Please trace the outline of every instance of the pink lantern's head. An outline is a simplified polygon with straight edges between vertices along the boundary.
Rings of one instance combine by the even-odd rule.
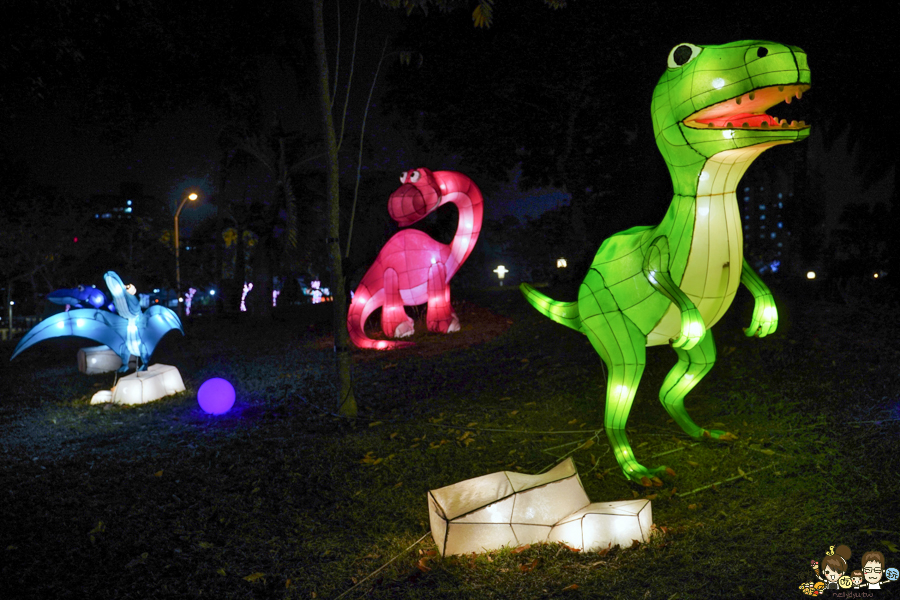
[[[402,227],[409,226],[423,218],[436,209],[441,204],[441,194],[440,189],[431,171],[425,167],[406,172],[401,175],[401,187],[391,194],[388,203],[388,211],[392,218]]]

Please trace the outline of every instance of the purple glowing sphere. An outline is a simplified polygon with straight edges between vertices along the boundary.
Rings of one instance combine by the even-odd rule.
[[[200,407],[207,413],[217,415],[226,413],[233,407],[235,400],[235,392],[234,388],[227,380],[220,378],[211,378],[203,383],[199,388],[197,397]]]

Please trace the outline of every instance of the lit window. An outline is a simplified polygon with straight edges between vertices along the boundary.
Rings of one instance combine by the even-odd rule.
[[[132,206],[132,200],[127,200],[126,202],[127,206]]]
[[[778,222],[777,225],[778,228],[783,228],[783,224],[782,222]]]

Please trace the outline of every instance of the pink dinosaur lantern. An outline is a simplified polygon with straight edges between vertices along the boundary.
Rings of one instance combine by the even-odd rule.
[[[445,333],[459,331],[459,321],[451,306],[449,281],[471,253],[480,232],[483,214],[483,199],[480,191],[473,181],[461,173],[449,171],[432,172],[424,167],[401,175],[401,187],[391,194],[388,204],[389,215],[403,228],[415,223],[446,203],[455,203],[459,212],[459,224],[453,241],[448,245],[440,243],[421,231],[409,229],[398,232],[388,241],[364,276],[354,295],[348,314],[348,327],[351,340],[360,348],[386,350],[412,345],[408,342],[369,339],[364,332],[364,326],[369,314],[382,307],[381,321],[384,334],[389,337],[402,338],[414,334],[414,321],[405,313],[404,306],[416,306],[427,302],[426,320],[429,331]]]

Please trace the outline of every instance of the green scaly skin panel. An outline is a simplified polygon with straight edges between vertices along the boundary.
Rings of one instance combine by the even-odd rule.
[[[800,48],[751,39],[717,46],[678,45],[670,52],[667,69],[653,92],[651,111],[656,141],[673,181],[674,197],[660,225],[635,227],[609,237],[599,248],[579,291],[577,302],[556,302],[523,283],[522,289],[528,301],[549,318],[585,334],[608,367],[604,424],[612,448],[626,478],[646,484],[666,467],[646,468],[636,460],[624,429],[646,361],[646,346],[671,344],[678,358],[660,390],[660,400],[673,419],[693,438],[732,439],[731,433],[703,429],[693,422],[684,408],[684,397],[714,365],[716,353],[710,328],[726,313],[741,282],[755,298],[754,313],[746,334],[764,337],[776,330],[778,317],[772,294],[744,259],[742,229],[735,191],[743,174],[757,156],[770,147],[802,140],[810,133],[806,124],[775,119],[764,111],[778,103],[800,97],[810,84],[810,73],[805,54]]]

